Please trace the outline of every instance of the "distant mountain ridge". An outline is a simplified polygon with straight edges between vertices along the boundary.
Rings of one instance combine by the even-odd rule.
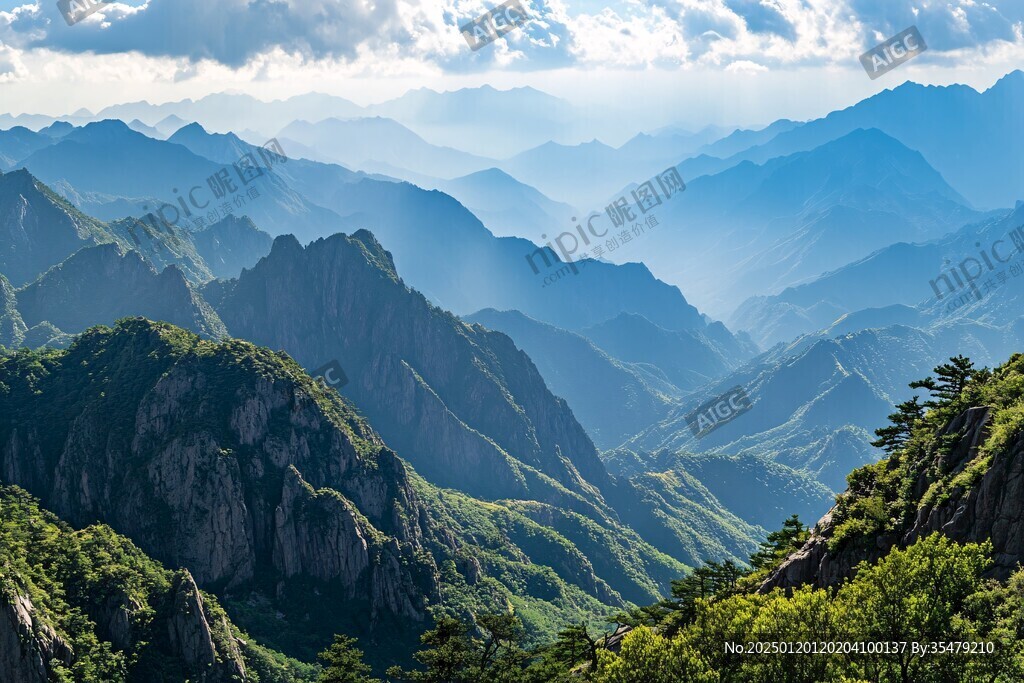
[[[1020,188],[1024,183],[1024,166],[1021,162],[1024,139],[1013,112],[1018,111],[1024,98],[1024,71],[1016,70],[1004,76],[990,88],[980,93],[965,85],[925,86],[910,82],[880,93],[851,106],[779,134],[769,141],[738,152],[725,159],[698,157],[682,163],[683,170],[689,177],[717,173],[746,161],[763,163],[772,158],[810,150],[842,137],[859,128],[876,128],[899,140],[908,147],[918,151],[955,188],[977,206],[988,209],[1012,205],[1020,196]]]
[[[779,291],[901,240],[916,241],[935,238],[984,216],[970,207],[919,154],[879,130],[859,130],[809,151],[770,159],[759,166],[747,161],[714,175],[687,180],[687,191],[654,210],[663,228],[638,245],[639,255],[661,279],[680,285],[711,314],[723,315],[755,292]]]

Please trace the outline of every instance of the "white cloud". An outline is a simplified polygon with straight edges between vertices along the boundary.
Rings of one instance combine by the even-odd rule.
[[[478,52],[470,51],[457,27],[493,7],[498,0],[151,0],[141,5],[115,3],[75,26],[67,27],[53,3],[37,3],[0,13],[0,44],[5,45],[0,62],[4,87],[29,82],[36,87],[2,99],[18,106],[54,101],[64,92],[86,93],[85,99],[127,99],[113,94],[130,85],[143,98],[170,99],[237,87],[274,92],[333,88],[339,92],[342,83],[366,83],[350,98],[363,99],[394,94],[425,83],[514,80],[519,73],[538,81],[543,73],[595,73],[605,70],[656,70],[742,74],[813,69],[860,69],[856,56],[883,39],[916,22],[931,49],[909,67],[918,71],[930,65],[969,74],[974,68],[991,71],[1001,59],[1009,70],[1022,62],[1024,3],[997,3],[972,0],[613,0],[606,7],[589,0],[583,9],[577,0],[526,0],[534,19]]]

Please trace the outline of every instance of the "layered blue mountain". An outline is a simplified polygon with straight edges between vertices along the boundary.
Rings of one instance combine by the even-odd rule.
[[[251,267],[270,252],[273,240],[269,234],[257,228],[250,218],[230,215],[219,222],[191,234],[191,238],[197,250],[216,278],[228,278],[237,277],[244,268]]]
[[[378,171],[400,176],[403,171],[443,178],[451,178],[468,174],[494,166],[496,162],[488,158],[470,154],[451,147],[433,145],[395,121],[380,117],[341,120],[327,119],[314,123],[302,120],[290,124],[280,132],[280,137],[294,140],[332,158],[336,162],[361,171]]]
[[[336,232],[341,226],[370,228],[392,251],[405,279],[435,302],[455,312],[467,314],[488,307],[519,310],[535,318],[570,330],[592,325],[624,312],[639,313],[664,328],[704,330],[709,325],[676,289],[656,280],[645,267],[635,264],[620,266],[590,260],[578,268],[578,275],[566,276],[571,271],[550,251],[543,252],[525,239],[496,239],[470,212],[446,195],[403,184],[369,178],[335,165],[292,159],[265,170],[257,182],[263,194],[234,213],[250,215],[257,227],[272,234],[293,233],[303,240]],[[81,189],[101,193],[109,201],[156,194],[160,187],[178,188],[175,177],[202,183],[236,154],[255,149],[232,135],[210,135],[194,124],[176,134],[176,142],[151,140],[116,122],[104,122],[76,130],[59,143],[38,151],[25,161],[59,178],[70,197],[82,197]],[[117,150],[95,162],[89,160],[101,142]],[[161,167],[163,178],[145,177],[141,164]],[[134,179],[117,161],[136,171]],[[66,164],[77,171],[71,173],[60,169]],[[315,195],[320,207],[305,199]],[[545,278],[559,280],[546,288]],[[97,162],[103,173],[89,170]],[[180,176],[166,169],[181,168]]]
[[[467,151],[480,156],[504,158],[551,140],[562,141],[572,135],[580,120],[580,111],[569,102],[529,87],[501,90],[485,85],[478,88],[466,88],[448,92],[436,92],[427,88],[413,89],[395,99],[367,107],[368,113],[397,120],[434,143]]]
[[[886,90],[857,104],[777,135],[773,139],[722,159],[705,156],[688,160],[682,165],[689,177],[719,172],[747,160],[762,164],[772,158],[813,149],[862,128],[877,128],[918,152],[959,192],[975,205],[988,208],[1013,205],[1024,182],[1024,138],[1017,115],[1024,103],[1024,72],[1017,70],[1005,76],[990,88],[980,93],[966,85],[928,86],[907,82],[892,90]]]
[[[295,234],[312,237],[337,228],[337,217],[293,190],[270,168],[263,167],[263,173],[245,183],[232,167],[197,155],[181,145],[150,139],[118,121],[106,120],[76,129],[54,144],[38,150],[17,162],[49,185],[67,182],[78,192],[94,192],[144,203],[151,198],[161,201],[161,206],[149,205],[148,211],[160,210],[165,202],[170,208],[164,210],[165,219],[172,224],[186,225],[197,215],[212,224],[228,213],[245,213],[266,230],[287,229]],[[216,180],[223,171],[231,182],[230,187]],[[194,190],[195,203],[185,199]],[[187,206],[179,210],[179,200]]]
[[[213,130],[222,131],[251,129],[257,131],[266,140],[292,121],[303,118],[321,119],[331,117],[349,117],[363,115],[363,108],[343,98],[319,93],[309,93],[285,99],[266,102],[242,93],[215,93],[196,100],[188,99],[156,105],[143,101],[110,106],[99,111],[95,118],[102,119],[114,118],[126,121],[139,120],[146,125],[159,127],[164,122],[169,136],[189,122],[199,122]]]
[[[734,557],[759,531],[727,512],[712,497],[700,504],[677,494],[673,499],[643,496],[633,483],[608,476],[595,447],[563,399],[554,397],[530,359],[507,336],[465,323],[433,305],[399,278],[390,254],[365,230],[349,236],[339,234],[303,247],[291,236],[278,237],[269,256],[235,280],[210,283],[203,292],[233,335],[283,349],[305,367],[315,368],[336,360],[351,381],[341,390],[372,420],[384,437],[430,482],[487,499],[528,501],[522,512],[539,521],[581,516],[611,533],[641,533],[655,547],[682,562],[691,563],[702,553]]]
[[[754,346],[734,337],[719,323],[710,324],[703,330],[671,330],[663,328],[639,314],[623,313],[606,321],[583,329],[581,333],[599,347],[615,357],[628,362],[656,368],[674,385],[685,392],[689,392],[734,369],[755,351]]]
[[[193,282],[202,282],[211,278],[212,274],[197,251],[188,232],[173,226],[163,226],[157,229],[151,215],[144,220],[130,218],[104,223],[82,213],[25,170],[0,175],[0,269],[15,286],[26,284],[82,247],[114,242],[125,248],[139,251],[160,269],[174,263]]]
[[[915,308],[914,324],[922,327],[963,316],[988,323],[994,320],[1000,327],[1019,317],[1018,299],[1022,278],[1011,274],[1021,271],[1020,256],[1024,247],[1024,236],[1013,237],[1015,230],[1024,224],[1024,205],[1019,203],[1016,209],[986,220],[969,224],[943,238],[918,244],[896,243],[799,286],[787,288],[775,296],[750,298],[739,307],[729,322],[739,329],[748,330],[763,347],[827,327],[843,315],[898,306]]]
[[[572,228],[576,210],[564,203],[552,200],[534,188],[517,180],[500,169],[491,168],[447,181],[414,182],[425,189],[438,189],[456,199],[469,210],[496,236],[515,236],[539,242],[541,235]]]
[[[611,356],[585,337],[532,319],[517,311],[501,311],[486,309],[462,319],[506,334],[529,355],[552,393],[566,400],[574,415],[600,450],[611,448],[664,417],[681,391],[657,368],[636,363],[628,363]]]
[[[18,126],[5,130],[0,130],[0,170],[11,168],[17,161],[29,155],[35,151],[52,143],[53,139],[45,134],[32,131],[25,127]]]
[[[651,209],[664,227],[636,245],[642,258],[661,279],[678,284],[710,314],[725,315],[749,296],[775,292],[834,269],[898,241],[918,241],[934,238],[981,217],[918,153],[878,130],[858,130],[810,151],[772,159],[760,165],[745,162],[720,173],[689,181],[686,191]]]
[[[16,306],[26,326],[30,328],[43,323],[49,323],[65,333],[76,334],[98,324],[112,325],[118,319],[136,316],[172,323],[190,330],[207,339],[218,339],[226,336],[227,331],[216,314],[177,267],[172,264],[159,272],[138,251],[126,250],[115,242],[81,249],[31,283],[16,292]]]

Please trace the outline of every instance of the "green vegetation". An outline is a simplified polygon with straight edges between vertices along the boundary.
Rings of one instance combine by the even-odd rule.
[[[448,618],[423,637],[418,670],[392,672],[408,681],[592,681],[596,683],[672,683],[683,680],[709,683],[934,682],[1010,682],[1024,680],[1024,570],[1015,571],[1005,582],[990,578],[993,548],[991,542],[959,544],[935,532],[904,548],[895,547],[875,563],[863,561],[837,587],[763,591],[766,577],[787,557],[806,543],[811,531],[794,515],[766,538],[745,569],[730,561],[706,563],[672,585],[671,596],[654,604],[618,614],[616,635],[601,634],[585,623],[563,629],[555,641],[525,651],[514,617],[506,614],[505,637],[497,639],[506,656],[486,659],[487,643],[495,641],[486,615],[474,621]],[[902,531],[920,506],[936,504],[944,493],[976,484],[996,456],[1012,447],[1024,427],[1024,356],[1017,355],[996,371],[975,369],[967,358],[955,357],[913,387],[927,389],[933,396],[922,405],[917,397],[898,406],[890,427],[878,430],[878,445],[890,454],[887,459],[851,472],[848,492],[838,499],[831,548],[875,544],[877,535]],[[984,440],[976,433],[978,411],[988,411],[992,421]],[[974,440],[963,446],[968,432]]]
[[[446,617],[423,636],[418,669],[388,671],[394,680],[437,683],[514,682],[674,683],[684,681],[752,683],[897,682],[1012,682],[1024,679],[1024,571],[1018,572],[1005,584],[984,578],[991,550],[990,544],[957,544],[935,533],[906,548],[894,550],[874,566],[863,562],[852,579],[836,589],[799,588],[788,594],[777,589],[765,595],[751,591],[754,572],[746,573],[727,563],[706,567],[676,584],[672,599],[626,616],[636,624],[614,648],[606,647],[607,635],[595,637],[585,625],[568,627],[554,643],[525,651],[517,618],[510,614],[477,616],[476,624]],[[779,542],[794,539],[791,527],[776,537]]]
[[[839,497],[833,517],[835,530],[830,540],[830,549],[837,550],[852,544],[871,545],[877,535],[896,534],[910,525],[920,510],[943,502],[955,488],[967,489],[987,471],[993,451],[1005,448],[1024,423],[1021,411],[1022,379],[1024,372],[1024,356],[1017,354],[995,371],[974,368],[969,359],[959,356],[935,368],[937,378],[930,377],[911,383],[911,388],[925,388],[932,397],[921,405],[916,397],[900,405],[890,417],[891,425],[877,430],[878,440],[873,444],[889,452],[889,458],[853,471],[847,477],[848,491]],[[969,425],[967,421],[954,424],[954,420],[971,408],[990,409],[993,430],[981,448],[966,450],[960,444]],[[925,494],[920,494],[921,486],[926,486]]]
[[[317,683],[379,683],[379,679],[370,678],[371,667],[362,661],[363,655],[356,647],[357,640],[341,635],[336,635],[331,646],[319,655],[319,659],[323,662],[324,669],[319,678]]]
[[[28,600],[33,621],[33,634],[44,642],[47,631],[68,647],[55,649],[57,656],[48,663],[52,682],[109,683],[128,681],[167,683],[195,680],[204,670],[191,667],[176,650],[169,638],[168,621],[174,612],[174,585],[176,576],[104,524],[75,531],[44,510],[26,492],[16,487],[0,487],[0,611],[17,600]],[[225,652],[229,642],[239,643],[249,681],[261,683],[286,683],[315,680],[319,667],[304,664],[262,647],[229,622],[215,598],[203,593],[203,610],[219,652]],[[122,623],[110,616],[124,614]]]
[[[74,494],[61,503],[68,520],[79,526],[98,519],[126,532],[155,558],[177,557],[174,542],[204,533],[151,484],[152,459],[190,438],[216,444],[218,453],[197,461],[195,481],[207,480],[212,462],[238,463],[240,516],[259,509],[271,515],[281,500],[284,450],[280,444],[300,443],[297,453],[328,453],[341,441],[359,456],[338,480],[328,480],[316,470],[323,456],[296,462],[307,497],[297,508],[313,530],[342,508],[356,521],[374,559],[380,557],[400,531],[413,540],[402,551],[399,569],[410,577],[401,587],[416,608],[428,607],[434,617],[471,618],[472,614],[514,612],[524,625],[524,646],[534,647],[554,638],[565,623],[584,621],[593,629],[624,608],[657,600],[688,567],[653,547],[628,527],[599,521],[556,505],[524,500],[481,501],[459,492],[439,489],[419,476],[390,452],[360,414],[335,391],[312,379],[289,356],[234,339],[216,343],[168,324],[134,318],[84,332],[67,350],[16,350],[0,357],[0,443],[18,472],[38,472],[38,478],[14,479],[50,504],[56,476],[72,477],[87,471],[90,494]],[[264,644],[303,661],[313,661],[337,633],[359,638],[377,675],[393,664],[411,665],[419,634],[432,622],[394,613],[371,589],[371,572],[356,575],[357,590],[303,573],[283,577],[272,561],[269,544],[254,556],[257,564],[251,580],[226,588],[227,580],[201,584],[218,595],[233,622]],[[255,444],[239,438],[236,418],[248,401],[262,401],[269,390],[296,397],[295,401],[267,402],[266,427]],[[174,418],[159,422],[144,444],[136,440],[139,409],[168,386],[177,386]],[[109,490],[124,491],[138,489],[138,506],[119,507],[122,498],[98,499]],[[316,427],[294,417],[295,405],[307,405]],[[68,444],[87,433],[96,437],[87,447],[69,449]],[[168,410],[160,403],[144,410]]]

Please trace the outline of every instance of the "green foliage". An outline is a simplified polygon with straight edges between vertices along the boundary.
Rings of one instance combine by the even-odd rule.
[[[1005,448],[1011,438],[1019,434],[1024,421],[1020,405],[1022,393],[1022,359],[1018,355],[994,372],[987,369],[975,369],[972,362],[963,356],[956,356],[934,369],[935,376],[911,383],[910,387],[928,389],[933,398],[920,405],[917,397],[898,405],[896,412],[889,416],[891,425],[875,431],[879,438],[874,445],[888,451],[889,458],[858,469],[848,475],[848,491],[839,497],[833,517],[834,530],[829,543],[832,550],[837,550],[850,543],[872,544],[877,535],[897,534],[909,525],[921,507],[942,503],[957,487],[967,488],[977,482],[989,466],[991,453]],[[994,427],[985,445],[975,453],[964,453],[960,442],[965,432],[948,432],[947,425],[966,409],[987,404],[992,405]],[[922,482],[928,485],[925,495],[915,494]],[[963,456],[974,458],[969,462],[960,462]]]
[[[910,400],[897,405],[897,412],[888,415],[892,425],[876,430],[877,440],[872,442],[872,446],[884,449],[888,454],[904,448],[912,436],[914,427],[920,422],[924,415],[925,406],[920,403],[917,395]]]
[[[379,683],[379,679],[370,678],[371,668],[362,661],[363,655],[355,646],[358,641],[343,635],[335,635],[332,645],[318,656],[325,668],[318,678],[318,683]]]
[[[950,358],[950,362],[937,366],[934,370],[938,378],[929,377],[911,383],[909,388],[923,388],[928,390],[937,400],[925,402],[924,407],[931,408],[936,408],[955,401],[959,399],[968,382],[976,373],[972,361],[961,355]]]
[[[638,627],[623,639],[620,653],[616,655],[602,650],[596,680],[605,683],[676,683],[683,680],[692,683],[717,683],[722,680],[695,648],[684,639],[667,639],[644,627]]]
[[[461,620],[448,617],[440,618],[434,628],[424,634],[421,641],[426,648],[416,653],[415,658],[423,668],[414,670],[404,670],[399,667],[390,668],[387,675],[395,680],[422,683],[460,683],[464,682],[495,683],[515,683],[522,680],[528,656],[521,646],[523,635],[522,624],[513,614],[478,614],[475,630]],[[476,636],[474,630],[481,635]]]
[[[800,588],[787,595],[778,589],[767,595],[740,593],[714,599],[697,599],[693,621],[670,637],[663,628],[638,627],[624,639],[619,653],[601,651],[594,681],[605,683],[688,680],[745,683],[811,683],[853,681],[903,682],[1020,681],[1024,675],[1024,623],[1024,572],[1017,573],[1005,586],[983,578],[991,548],[988,544],[956,544],[935,533],[902,550],[894,550],[875,565],[862,564],[854,578],[835,590]],[[799,643],[816,644],[831,642],[894,644],[880,652],[792,653],[788,649]],[[915,653],[910,643],[993,642],[994,652]],[[785,643],[783,650],[741,654],[727,650],[726,642],[747,647],[751,643]]]
[[[766,571],[774,567],[789,555],[802,547],[810,535],[810,531],[800,520],[798,516],[794,514],[784,521],[782,528],[768,534],[765,541],[761,543],[758,551],[750,557],[751,568],[756,572]]]
[[[69,646],[73,655],[69,662],[51,661],[51,679],[60,683],[110,683],[128,681],[183,683],[191,677],[184,663],[171,656],[166,618],[173,600],[172,573],[104,524],[75,531],[41,508],[33,497],[17,487],[0,487],[0,594],[5,603],[19,596],[30,601],[37,628],[46,625]],[[214,597],[203,595],[204,606],[215,643],[225,651],[229,640],[243,643],[242,652],[252,683],[292,683],[315,680],[316,670],[256,644],[232,625]],[[111,609],[132,605],[128,621],[132,640],[126,649],[119,651],[106,639]]]

